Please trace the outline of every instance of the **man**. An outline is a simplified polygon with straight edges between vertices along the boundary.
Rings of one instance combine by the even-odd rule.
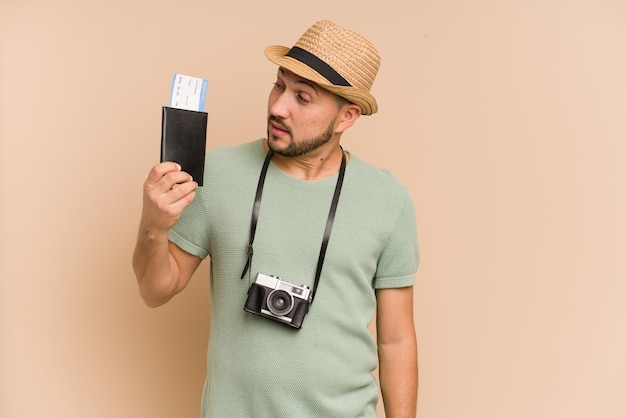
[[[375,168],[342,150],[340,136],[361,116],[377,112],[377,102],[369,92],[381,60],[373,45],[359,34],[324,20],[310,27],[292,48],[273,46],[265,50],[267,58],[278,65],[277,80],[269,95],[267,138],[235,147],[219,147],[207,153],[204,185],[201,189],[175,162],[164,162],[153,167],[144,185],[144,205],[133,263],[141,295],[148,306],[160,306],[184,289],[203,258],[211,256],[211,333],[208,351],[208,375],[203,394],[202,417],[374,417],[379,391],[372,373],[377,365],[387,417],[414,417],[416,413],[417,353],[413,317],[413,284],[418,262],[415,216],[409,192],[387,172]],[[367,331],[376,313],[377,342]]]

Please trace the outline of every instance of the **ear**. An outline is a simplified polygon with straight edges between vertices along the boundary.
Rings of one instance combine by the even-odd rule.
[[[335,130],[336,133],[342,133],[354,124],[361,114],[361,106],[351,103],[346,103],[340,110],[337,119]]]

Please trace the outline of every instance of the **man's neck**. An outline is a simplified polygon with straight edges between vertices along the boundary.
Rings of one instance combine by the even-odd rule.
[[[339,172],[343,151],[338,142],[327,147],[323,147],[309,154],[297,157],[288,157],[273,153],[272,160],[276,167],[290,176],[307,181],[319,180],[336,175]],[[267,142],[265,142],[265,149],[267,150]],[[349,154],[345,154],[348,160]]]

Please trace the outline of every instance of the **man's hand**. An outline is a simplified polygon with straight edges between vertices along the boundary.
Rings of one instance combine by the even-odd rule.
[[[179,164],[172,162],[163,162],[153,167],[144,183],[143,192],[143,207],[141,227],[145,232],[154,233],[166,233],[179,219],[185,207],[189,205],[194,198],[198,185],[188,173],[182,171]]]

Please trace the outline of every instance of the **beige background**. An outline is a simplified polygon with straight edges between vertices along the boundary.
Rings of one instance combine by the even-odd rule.
[[[365,2],[240,2],[116,0],[100,1],[1,0],[0,7],[0,339],[0,417],[198,417],[208,325],[206,264],[186,291],[162,309],[150,310],[140,302],[130,265],[141,202],[141,183],[159,156],[160,107],[167,103],[171,77],[176,72],[208,78],[209,144],[235,144],[264,136],[266,100],[276,69],[262,55],[263,47],[276,43],[291,45],[312,22],[326,17],[367,35],[379,48],[384,60],[373,93],[379,98],[380,114],[362,119],[345,137],[345,147],[362,158],[392,170],[411,189],[418,213],[423,260],[416,287],[415,316],[420,348],[420,418],[625,417],[626,313],[626,188],[626,3],[621,0],[436,0]]]

